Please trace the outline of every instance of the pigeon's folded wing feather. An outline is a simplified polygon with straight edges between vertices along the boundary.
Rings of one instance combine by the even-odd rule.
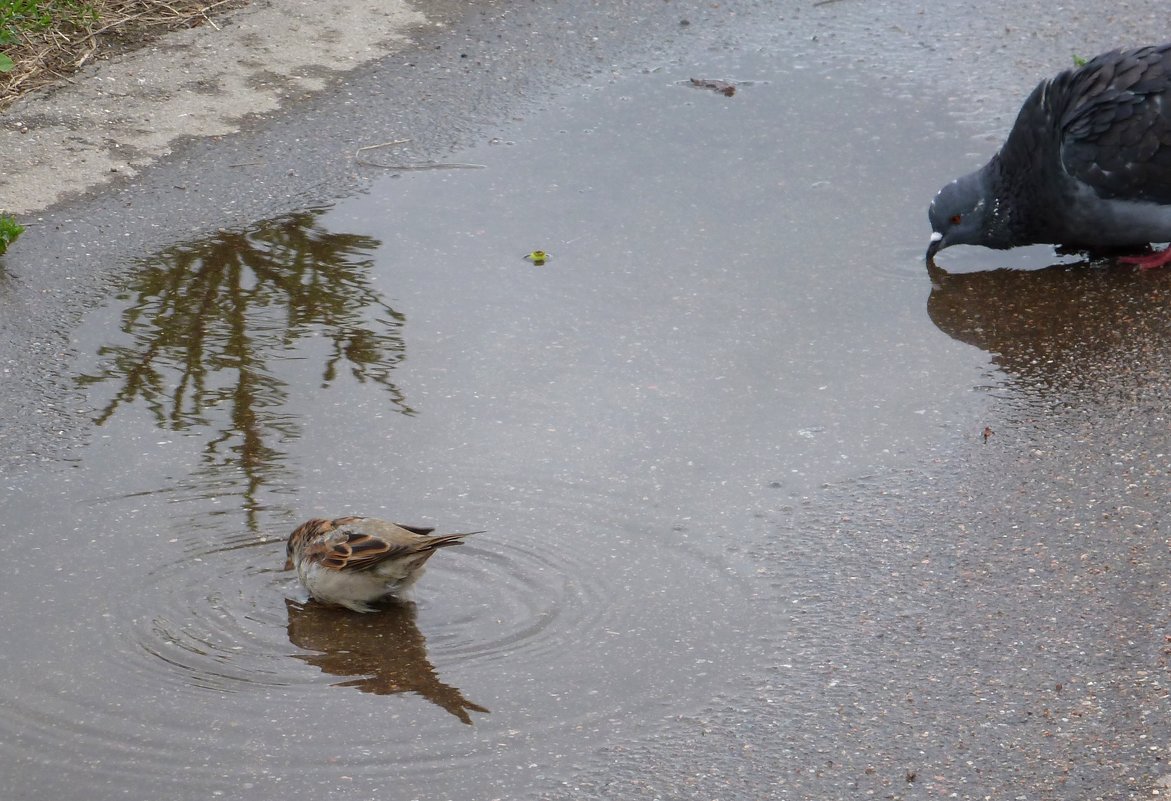
[[[1098,57],[1078,71],[1064,73],[1053,80],[1049,94],[1066,98],[1060,117],[1062,166],[1070,176],[1092,188],[1101,198],[1171,204],[1171,44],[1122,53],[1112,52]]]

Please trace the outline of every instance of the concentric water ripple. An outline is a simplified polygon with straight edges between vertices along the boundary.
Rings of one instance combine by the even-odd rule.
[[[607,514],[604,495],[562,487],[561,494],[520,499],[533,509],[506,529],[492,530],[435,556],[417,590],[417,605],[392,605],[377,614],[359,615],[309,602],[292,573],[283,573],[284,541],[231,531],[215,539],[203,524],[165,543],[173,556],[136,574],[129,584],[111,585],[96,578],[87,592],[104,600],[82,610],[69,652],[88,654],[84,670],[43,671],[18,694],[7,684],[0,738],[32,765],[67,751],[77,757],[59,773],[65,787],[70,771],[101,778],[93,798],[112,797],[129,785],[193,786],[209,793],[248,784],[254,798],[276,797],[281,775],[296,774],[304,785],[331,784],[342,773],[358,784],[386,779],[423,785],[430,770],[467,770],[499,758],[537,760],[542,753],[577,749],[615,729],[660,717],[681,698],[706,697],[721,651],[736,634],[725,625],[746,596],[718,563],[691,550],[679,530],[641,530],[617,511]],[[720,594],[695,593],[696,586],[720,586]],[[16,673],[35,666],[16,657]]]
[[[262,540],[194,553],[146,574],[144,582],[125,599],[124,619],[129,628],[128,637],[139,647],[121,652],[128,668],[159,674],[162,681],[176,681],[196,687],[226,692],[241,692],[253,685],[287,686],[304,680],[288,670],[289,642],[282,635],[285,611],[280,600],[290,577],[272,565],[273,544]],[[142,660],[143,653],[155,659]]]
[[[300,643],[290,643],[285,597],[297,605],[313,607],[294,575],[278,569],[283,557],[283,542],[253,540],[195,553],[151,572],[126,602],[132,637],[142,651],[158,661],[143,665],[133,650],[124,653],[141,669],[163,673],[164,679],[226,692],[242,691],[242,685],[284,686],[319,683],[288,658]],[[532,660],[562,647],[556,632],[566,630],[585,633],[600,626],[606,611],[606,592],[589,583],[591,568],[572,553],[547,552],[550,544],[529,548],[481,535],[482,545],[473,541],[457,549],[447,549],[432,561],[417,593],[422,615],[429,619],[428,652],[448,664],[517,659]],[[359,618],[346,612],[333,621],[340,628]],[[432,622],[429,617],[441,612],[443,617]]]

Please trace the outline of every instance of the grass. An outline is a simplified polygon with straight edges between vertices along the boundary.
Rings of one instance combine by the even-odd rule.
[[[246,4],[247,0],[0,0],[0,112],[29,91],[70,80],[71,75],[90,61],[141,47],[170,30],[213,22],[212,15]]]
[[[0,215],[0,255],[3,255],[10,243],[14,241],[24,230],[23,226],[19,225],[11,216],[5,215]]]
[[[74,0],[61,0],[57,2],[43,2],[39,0],[0,0],[0,48],[9,48],[23,41],[25,33],[34,34],[51,27],[55,24],[77,27],[79,23],[96,19],[95,9],[90,5]],[[0,72],[9,73],[16,67],[12,57],[0,51]]]

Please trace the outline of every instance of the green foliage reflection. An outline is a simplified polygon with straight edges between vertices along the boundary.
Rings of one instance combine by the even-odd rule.
[[[204,447],[205,468],[241,470],[247,476],[246,505],[254,507],[257,490],[280,473],[285,456],[279,444],[298,435],[297,418],[284,410],[291,392],[290,379],[306,385],[295,389],[329,388],[348,373],[357,382],[374,384],[384,390],[394,412],[414,414],[392,379],[393,369],[404,358],[403,316],[387,305],[370,284],[371,253],[379,242],[361,235],[330,233],[317,225],[318,210],[269,221],[246,233],[226,232],[200,243],[173,248],[147,264],[128,281],[118,298],[128,304],[122,313],[121,329],[127,340],[98,348],[99,369],[78,379],[83,386],[105,385],[114,393],[95,417],[99,426],[109,421],[121,408],[137,401],[146,406],[160,427],[177,431],[206,426],[213,430]],[[291,377],[318,363],[312,383]]]

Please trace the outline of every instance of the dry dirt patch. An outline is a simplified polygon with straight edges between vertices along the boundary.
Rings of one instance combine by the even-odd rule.
[[[0,114],[0,150],[4,164],[0,172],[0,212],[22,218],[115,180],[132,180],[148,165],[172,152],[172,145],[180,139],[227,135],[238,131],[244,119],[273,112],[285,104],[327,89],[338,75],[410,46],[415,32],[444,25],[417,10],[408,0],[336,0],[326,5],[317,0],[236,0],[216,6],[202,1],[203,12],[189,15],[186,22],[205,21],[198,27],[139,29],[136,49],[99,58],[97,49],[67,80],[54,83],[51,89],[24,94]],[[232,7],[229,15],[203,17]]]

